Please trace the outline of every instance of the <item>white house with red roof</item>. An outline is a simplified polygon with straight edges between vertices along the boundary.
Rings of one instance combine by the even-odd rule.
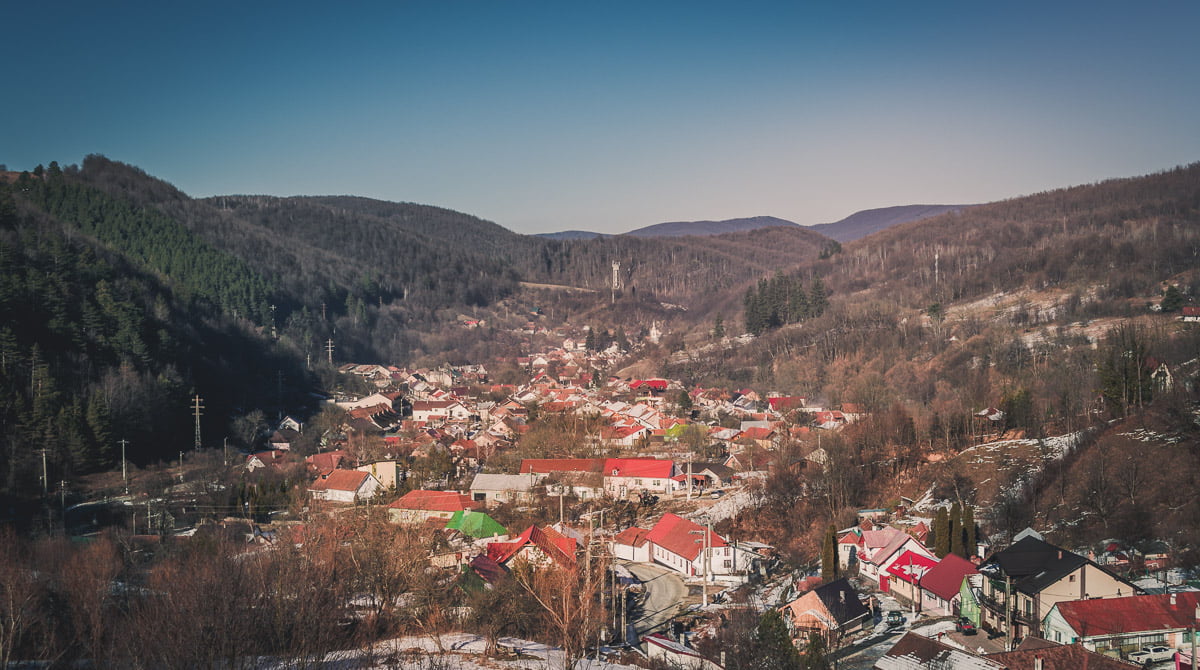
[[[650,545],[647,538],[649,530],[637,527],[630,527],[613,537],[610,543],[611,552],[615,558],[641,563],[647,563],[652,562]]]
[[[933,553],[921,543],[905,532],[892,527],[885,527],[881,530],[873,530],[863,531],[864,546],[860,561],[860,575],[867,579],[878,581],[882,591],[888,589],[886,581],[889,577],[886,570],[907,551],[930,558],[935,558]]]
[[[368,472],[353,470],[342,470],[338,469],[322,474],[307,490],[314,499],[336,502],[351,503],[372,498],[383,487],[379,480]]]
[[[700,525],[671,513],[666,513],[645,536],[650,548],[651,559],[688,577],[696,577],[704,575],[727,575],[735,573],[734,549],[719,535]],[[708,552],[707,566],[705,559],[705,548]]]
[[[899,554],[881,574],[879,583],[882,591],[901,597],[911,603],[918,603],[921,599],[922,578],[939,562],[936,558],[928,554],[905,550]]]
[[[487,544],[487,557],[502,566],[510,567],[520,561],[524,561],[535,567],[555,566],[572,570],[576,564],[577,540],[567,537],[550,527],[531,526],[510,542],[492,542]]]
[[[671,479],[678,474],[674,461],[664,459],[642,458],[610,458],[605,460],[603,468],[604,486],[606,494],[615,499],[623,499],[645,492],[656,494],[670,494],[674,489],[675,482]]]
[[[387,506],[390,522],[400,524],[420,524],[432,519],[448,520],[457,512],[479,509],[484,504],[472,501],[471,496],[452,491],[413,490]]]
[[[1095,599],[1076,600],[1056,603],[1040,623],[1043,638],[1065,644],[1080,644],[1093,651],[1101,652],[1150,644],[1160,644],[1168,647],[1185,649],[1191,646],[1190,632],[1200,627],[1200,592],[1188,592]]]

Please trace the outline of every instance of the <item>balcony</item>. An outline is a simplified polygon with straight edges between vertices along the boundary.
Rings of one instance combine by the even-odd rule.
[[[1003,599],[999,599],[982,593],[979,598],[979,604],[990,611],[996,616],[1002,618],[1005,616],[1005,603]],[[1034,615],[1025,613],[1015,607],[1011,609],[1011,619],[1013,623],[1028,627],[1034,630],[1040,630],[1040,623]]]

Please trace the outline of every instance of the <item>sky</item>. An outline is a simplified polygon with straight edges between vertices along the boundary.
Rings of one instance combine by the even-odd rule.
[[[448,207],[526,234],[575,229],[617,233],[660,222],[772,215],[806,225],[836,221],[859,210],[905,204],[971,204],[1108,179],[1147,174],[1200,160],[1200,1],[1128,2],[707,2],[436,1],[426,2],[104,2],[65,0],[0,4],[0,39],[7,57],[0,97],[0,163],[15,171],[55,161],[68,166],[95,152],[136,166],[193,196],[346,194]]]

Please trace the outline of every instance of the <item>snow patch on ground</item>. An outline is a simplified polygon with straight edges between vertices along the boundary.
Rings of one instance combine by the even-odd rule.
[[[564,657],[559,649],[539,643],[515,638],[500,638],[500,646],[513,651],[519,657],[512,660],[491,659],[484,656],[485,640],[482,636],[466,633],[453,633],[439,636],[408,636],[380,642],[369,649],[365,648],[332,652],[320,659],[288,660],[278,659],[261,665],[262,670],[283,670],[295,667],[317,667],[323,670],[387,670],[398,668],[423,670],[564,670]],[[576,667],[581,670],[638,670],[633,666],[587,659],[579,662]]]

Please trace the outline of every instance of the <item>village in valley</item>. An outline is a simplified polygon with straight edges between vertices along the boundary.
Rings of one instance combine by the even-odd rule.
[[[234,466],[248,483],[306,471],[302,505],[250,508],[217,523],[243,528],[254,552],[298,536],[313,518],[360,514],[437,539],[426,553],[427,567],[447,576],[466,575],[483,590],[511,580],[533,589],[533,574],[571,574],[558,588],[577,599],[580,620],[538,641],[554,648],[571,647],[566,655],[654,667],[723,668],[723,638],[748,617],[776,612],[789,640],[805,657],[847,668],[1114,668],[1174,660],[1176,651],[1190,652],[1200,616],[1200,595],[1172,565],[1169,549],[1147,554],[1114,542],[1091,548],[1059,548],[1031,528],[1010,537],[981,537],[973,506],[926,496],[898,499],[887,508],[858,510],[854,525],[820,531],[821,550],[806,566],[780,559],[777,535],[745,533],[754,524],[728,522],[767,503],[766,483],[781,469],[808,473],[799,495],[822,496],[820,471],[832,466],[822,441],[865,416],[855,405],[822,406],[806,398],[750,389],[688,388],[676,380],[608,374],[628,353],[616,341],[597,351],[593,336],[544,332],[542,340],[561,342],[511,362],[529,381],[496,384],[483,364],[411,369],[375,364],[346,364],[337,369],[342,385],[323,401],[321,428],[286,417],[259,436],[259,445]],[[1010,438],[986,427],[1003,413],[991,406],[978,413],[982,449]],[[504,656],[495,640],[486,651]]]

